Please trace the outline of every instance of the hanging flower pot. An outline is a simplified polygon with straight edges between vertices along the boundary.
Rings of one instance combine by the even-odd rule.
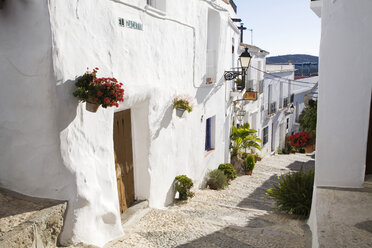
[[[185,112],[186,110],[190,113],[193,109],[191,101],[192,103],[192,101],[191,97],[187,96],[176,96],[173,100],[173,108],[177,109],[176,110],[176,115],[181,118],[182,118],[185,116]]]
[[[185,117],[185,112],[186,110],[185,109],[177,108],[176,109],[176,115],[181,118]]]
[[[101,104],[95,103],[86,102],[86,110],[90,112],[96,113],[100,105]]]
[[[73,94],[76,97],[81,101],[86,103],[86,110],[95,113],[102,104],[103,109],[104,108],[116,106],[117,107],[119,106],[119,102],[124,102],[124,89],[122,89],[122,83],[118,82],[116,78],[97,78],[96,73],[97,75],[98,68],[94,68],[92,72],[88,71],[82,76],[77,79],[75,84],[76,88]]]

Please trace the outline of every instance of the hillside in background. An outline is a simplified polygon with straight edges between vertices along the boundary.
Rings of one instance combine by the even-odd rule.
[[[319,58],[316,56],[309,55],[303,54],[294,54],[290,55],[286,55],[267,57],[266,62],[269,63],[287,64],[290,61],[295,64],[296,71],[295,74],[297,76],[311,76],[318,75],[318,62]]]

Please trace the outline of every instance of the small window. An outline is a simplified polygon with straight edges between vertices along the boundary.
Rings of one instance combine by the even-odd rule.
[[[264,145],[268,142],[268,127],[265,127],[263,130],[263,140],[262,138],[263,142],[263,146]]]
[[[286,121],[286,128],[288,131],[289,127],[289,118],[287,118]]]
[[[209,151],[214,149],[215,147],[215,117],[211,117],[206,120],[206,129],[205,146],[205,151]]]
[[[164,12],[166,11],[166,0],[147,0],[147,4],[152,7]]]

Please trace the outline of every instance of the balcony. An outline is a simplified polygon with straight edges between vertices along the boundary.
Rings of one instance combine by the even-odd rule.
[[[311,0],[311,4],[310,6],[314,13],[319,17],[321,17],[321,16],[322,0]]]

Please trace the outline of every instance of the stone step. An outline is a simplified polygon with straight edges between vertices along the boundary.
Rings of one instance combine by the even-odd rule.
[[[364,184],[364,188],[372,188],[372,175],[366,175]]]
[[[63,217],[67,206],[66,202],[47,199],[36,198],[27,196],[14,192],[0,188],[0,248],[10,248],[35,247],[39,248],[46,247],[57,247],[57,240],[62,228],[63,222]]]

